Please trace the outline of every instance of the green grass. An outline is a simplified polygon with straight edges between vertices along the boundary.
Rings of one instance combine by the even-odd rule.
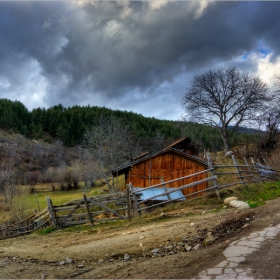
[[[23,186],[23,191],[25,194],[19,197],[14,198],[14,199],[13,203],[17,204],[19,200],[24,201],[27,216],[28,216],[34,213],[34,210],[38,211],[43,209],[47,207],[46,197],[49,196],[52,200],[53,205],[55,206],[63,204],[67,202],[75,199],[79,199],[83,198],[83,194],[85,193],[85,189],[84,188],[76,189],[78,190],[63,191],[45,192],[33,194],[26,194],[28,193]],[[4,211],[0,211],[0,224],[8,219],[9,219],[9,213]],[[95,187],[88,190],[89,191],[94,189],[97,193],[100,188]]]
[[[36,232],[40,235],[45,235],[53,232],[56,231],[56,228],[50,227],[47,228]]]
[[[78,199],[82,198],[83,194],[84,193],[82,189],[76,189],[78,190],[65,191],[45,192],[44,193],[30,194],[26,195],[25,198],[27,200],[27,204],[28,208],[37,209],[38,211],[38,203],[41,210],[47,207],[46,197],[48,196],[52,199],[53,205],[60,205],[64,203],[74,199]],[[38,198],[38,202],[37,204],[37,200]]]
[[[237,193],[239,193],[242,199],[245,201],[253,208],[257,207],[261,205],[265,204],[265,201],[272,200],[280,196],[280,181],[275,181],[277,182],[266,182],[257,184],[253,184],[237,188]]]

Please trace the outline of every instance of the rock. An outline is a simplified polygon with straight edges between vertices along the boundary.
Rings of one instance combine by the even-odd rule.
[[[165,213],[161,213],[160,216],[161,217],[165,217],[167,215]]]
[[[172,250],[173,248],[173,246],[171,245],[167,246],[164,248],[168,251]]]
[[[124,256],[124,260],[126,261],[130,259],[131,258],[129,254],[126,253]]]
[[[155,254],[159,253],[159,248],[158,250],[157,248],[153,250],[152,253]]]
[[[215,242],[215,237],[211,235],[210,235],[202,241],[202,245],[204,246],[208,246]]]
[[[66,258],[65,263],[73,263],[73,260],[69,258]]]
[[[139,246],[142,247],[143,245],[143,243],[140,243]]]
[[[179,242],[178,246],[179,244],[179,247],[184,247],[185,245],[185,243],[183,242]]]
[[[185,250],[187,251],[191,251],[192,250],[192,246],[186,245],[185,246]]]
[[[105,260],[101,259],[97,262],[101,263],[104,262],[104,261]]]
[[[139,238],[140,240],[145,238],[145,236],[140,236]]]
[[[227,151],[225,155],[227,157],[232,157],[230,156],[234,154],[234,152],[232,151]]]
[[[233,200],[238,200],[238,198],[236,197],[229,197],[224,200],[224,204],[229,205],[229,203]]]
[[[192,250],[196,250],[200,248],[201,246],[201,244],[199,243],[195,245],[192,249]]]
[[[64,261],[62,261],[58,264],[61,265],[65,265],[67,263]]]
[[[40,279],[45,279],[47,275],[46,274],[42,274],[40,277]]]
[[[113,262],[115,260],[111,258],[110,260],[109,258],[109,262]]]
[[[83,268],[84,266],[85,265],[82,264],[78,265],[78,268]]]
[[[191,224],[190,222],[190,226],[194,226],[194,225],[193,221]]]
[[[239,209],[247,209],[251,207],[246,202],[237,200],[233,200],[231,201],[230,201],[229,205],[232,207]]]

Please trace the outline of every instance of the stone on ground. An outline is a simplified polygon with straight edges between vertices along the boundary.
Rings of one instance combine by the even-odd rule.
[[[236,197],[229,197],[224,200],[224,204],[229,205],[229,203],[233,200],[238,200],[238,198]]]
[[[231,201],[230,201],[229,205],[232,207],[240,209],[247,209],[251,207],[246,202],[237,200],[233,200]]]

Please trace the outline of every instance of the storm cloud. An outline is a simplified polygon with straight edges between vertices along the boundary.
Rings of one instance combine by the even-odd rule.
[[[38,107],[48,107],[61,103],[65,106],[80,105],[95,105],[127,110],[158,118],[177,119],[182,112],[180,101],[193,76],[210,69],[235,65],[243,71],[258,75],[268,83],[272,81],[273,75],[280,74],[280,39],[279,35],[280,25],[280,2],[196,1],[73,1],[49,2],[37,1],[0,2],[0,97],[20,100],[30,109]]]

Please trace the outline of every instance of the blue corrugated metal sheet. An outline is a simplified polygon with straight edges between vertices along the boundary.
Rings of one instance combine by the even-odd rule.
[[[157,195],[164,193],[166,191],[162,188],[154,188],[150,189],[140,188],[135,188],[134,186],[133,191],[140,191],[135,194],[137,195],[141,195],[140,198],[140,200],[145,200]],[[171,200],[175,199],[179,201],[183,201],[186,200],[186,199],[180,190],[176,190],[175,192],[169,194]],[[160,201],[167,201],[169,200],[167,196],[168,195],[164,195],[153,199],[153,200]],[[166,188],[166,190],[174,190],[174,188]]]

